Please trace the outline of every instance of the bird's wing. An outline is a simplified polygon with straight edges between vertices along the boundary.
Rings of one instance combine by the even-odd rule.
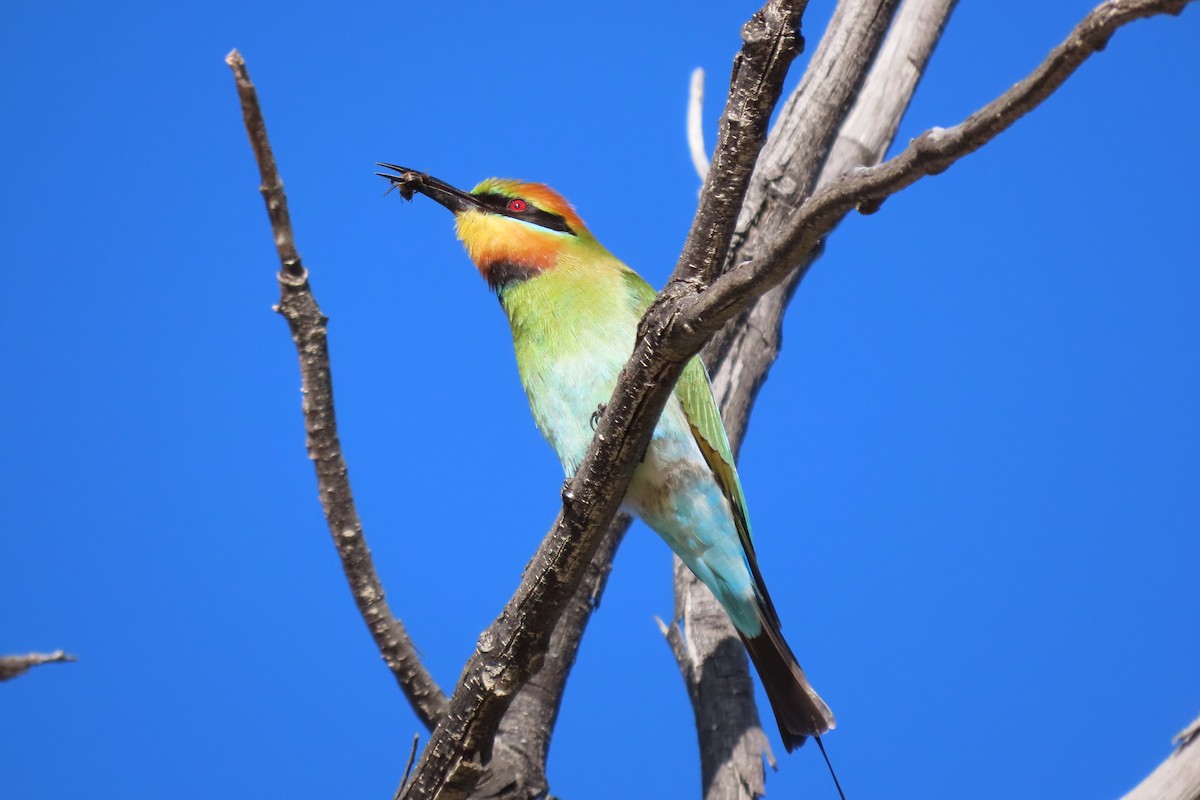
[[[716,403],[706,369],[699,357],[694,357],[687,364],[677,383],[675,391],[699,448],[729,505],[745,557],[768,617],[778,626],[778,619],[757,563],[746,507],[746,502],[734,462],[727,434]],[[645,312],[655,297],[654,289],[631,270],[625,276],[639,315]]]
[[[706,370],[699,357],[693,357],[685,367],[675,390],[698,446],[729,504],[737,532],[764,608],[777,627],[778,619],[757,563],[747,511],[747,505],[733,459],[727,435],[717,407]]]

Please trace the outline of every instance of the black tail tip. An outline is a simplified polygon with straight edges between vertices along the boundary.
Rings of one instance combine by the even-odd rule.
[[[807,735],[797,734],[785,729],[780,722],[780,733],[785,749],[789,754],[804,745],[808,737]]]
[[[802,746],[807,737],[823,735],[835,727],[835,719],[829,708],[809,684],[793,654],[777,631],[765,624],[762,633],[753,637],[742,636],[743,641],[760,677],[774,713],[785,748],[790,752]]]

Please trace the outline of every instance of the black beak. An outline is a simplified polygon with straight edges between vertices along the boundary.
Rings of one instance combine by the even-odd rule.
[[[398,188],[402,197],[411,200],[413,192],[419,192],[431,198],[447,208],[455,214],[469,210],[482,208],[482,204],[475,196],[454,187],[427,174],[394,164],[380,162],[376,165],[399,174],[377,172],[376,174],[390,181],[393,187]]]

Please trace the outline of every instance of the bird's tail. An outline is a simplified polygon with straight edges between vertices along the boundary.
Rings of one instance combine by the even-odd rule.
[[[803,744],[807,736],[819,736],[835,728],[835,719],[829,708],[809,684],[803,671],[777,627],[764,618],[760,633],[753,637],[739,634],[760,677],[775,715],[785,747],[790,752]]]

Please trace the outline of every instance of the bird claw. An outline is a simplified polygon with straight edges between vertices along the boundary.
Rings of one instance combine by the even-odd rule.
[[[590,421],[590,427],[594,433],[597,429],[598,425],[606,409],[606,404],[601,402],[591,416]]]

